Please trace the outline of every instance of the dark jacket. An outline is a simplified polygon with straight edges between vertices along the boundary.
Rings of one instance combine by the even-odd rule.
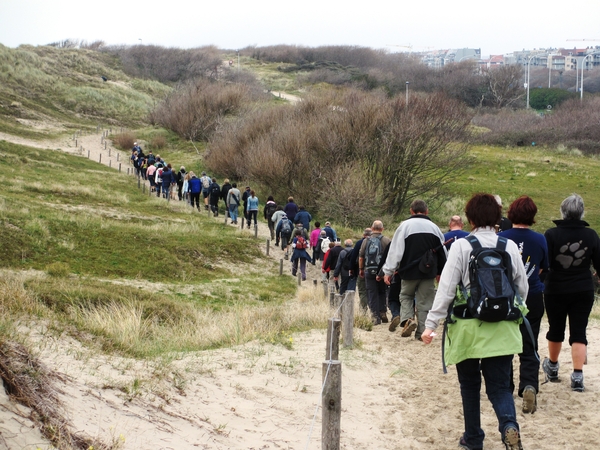
[[[167,168],[165,168],[162,173],[162,187],[165,188],[170,186],[171,184],[176,182],[175,178],[174,173],[173,171]]]
[[[179,173],[178,171],[177,174],[176,181],[178,186],[182,186],[184,182],[184,179],[186,175],[186,173],[185,169],[180,169]]]
[[[295,217],[299,210],[298,206],[294,202],[290,202],[286,204],[286,205],[283,209],[283,210],[291,221],[293,221]]]
[[[341,277],[346,277],[350,276],[350,270],[346,270],[344,267],[344,260],[349,253],[349,258],[352,258],[353,248],[352,246],[345,246],[340,253],[337,260],[334,272],[334,277],[343,276]]]
[[[289,262],[293,262],[297,259],[304,259],[308,261],[310,263],[312,263],[312,259],[306,250],[307,249],[297,249],[293,246],[295,245],[297,241],[297,237],[294,237],[292,241],[293,250],[294,249]]]
[[[328,270],[334,270],[337,264],[337,263],[340,253],[345,249],[341,246],[337,245],[330,249],[329,254],[326,261],[324,263],[323,269]]]
[[[303,226],[305,230],[310,230],[310,223],[312,219],[312,216],[305,210],[299,210],[299,212],[294,216],[293,221],[295,224],[302,223]]]
[[[225,183],[221,188],[220,198],[224,201],[226,202],[228,193],[232,186],[230,183]]]
[[[545,279],[545,291],[552,294],[571,293],[593,290],[594,289],[590,267],[592,263],[596,271],[600,270],[600,239],[594,229],[586,228],[590,225],[582,220],[554,220],[557,227],[547,230],[544,235],[547,241],[550,267]]]
[[[209,188],[209,192],[211,204],[217,204],[219,199],[221,195],[221,189],[217,182],[212,182]]]

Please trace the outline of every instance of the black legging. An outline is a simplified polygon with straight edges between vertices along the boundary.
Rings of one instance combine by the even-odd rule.
[[[190,198],[191,206],[194,207],[194,202],[199,210],[200,204],[199,200],[200,198],[200,194],[199,192],[197,193],[190,193]]]

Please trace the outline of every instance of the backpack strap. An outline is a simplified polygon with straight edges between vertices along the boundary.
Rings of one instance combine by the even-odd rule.
[[[465,238],[471,245],[473,249],[474,250],[481,249],[482,247],[479,241],[476,236],[472,235],[468,235],[470,236],[466,236]]]
[[[496,248],[503,251],[506,251],[507,241],[507,239],[506,238],[502,236],[498,236],[497,245],[496,243]]]

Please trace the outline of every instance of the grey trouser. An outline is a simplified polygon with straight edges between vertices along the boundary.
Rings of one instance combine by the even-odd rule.
[[[366,289],[365,278],[358,276],[357,279],[356,287],[358,291],[360,302],[360,307],[365,311],[369,310],[368,309],[368,298]]]
[[[434,279],[402,280],[400,295],[401,313],[401,321],[402,325],[408,319],[412,319],[415,315],[415,299],[416,301],[416,306],[418,325],[415,336],[419,337],[425,329],[425,322],[427,315],[433,304],[435,294]]]

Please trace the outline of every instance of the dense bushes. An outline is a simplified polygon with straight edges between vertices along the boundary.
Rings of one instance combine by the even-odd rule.
[[[172,93],[150,113],[150,122],[164,127],[173,131],[187,140],[208,140],[221,124],[225,117],[239,112],[242,107],[246,107],[256,100],[258,94],[246,85],[219,82],[206,79],[199,79],[182,85]]]
[[[382,211],[393,214],[403,209],[414,197],[421,196],[431,198],[438,194],[450,175],[464,162],[465,145],[458,143],[464,140],[470,117],[460,103],[441,94],[412,97],[407,108],[404,97],[390,99],[380,93],[367,93],[356,90],[340,90],[311,96],[296,106],[284,106],[256,111],[228,124],[211,140],[205,160],[211,170],[234,178],[255,180],[280,199],[290,195],[310,209],[345,222],[360,223],[362,218],[380,215]]]
[[[169,48],[153,45],[138,45],[134,46],[116,46],[104,47],[100,50],[120,57],[123,70],[126,74],[136,77],[152,79],[165,83],[174,83],[198,77],[206,77],[215,76],[217,67],[223,63],[219,50],[213,46],[202,47],[191,49]]]
[[[588,97],[581,101],[577,99],[568,100],[561,104],[552,112],[541,115],[534,111],[514,111],[504,110],[497,113],[486,112],[473,118],[473,124],[488,130],[477,134],[474,142],[496,145],[529,145],[533,142],[546,145],[565,145],[571,148],[577,148],[587,153],[600,153],[600,97]]]
[[[530,90],[530,107],[537,110],[545,110],[549,104],[553,108],[554,108],[563,102],[569,99],[576,98],[576,94],[562,89],[554,88],[539,88]]]

